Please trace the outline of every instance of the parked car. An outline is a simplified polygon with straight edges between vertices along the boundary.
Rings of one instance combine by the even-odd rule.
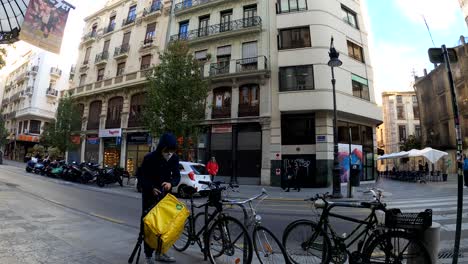
[[[173,186],[172,191],[173,193],[177,193],[179,197],[184,197],[188,196],[184,192],[184,187],[189,186],[195,188],[200,195],[204,197],[208,195],[209,189],[207,185],[201,184],[200,185],[199,181],[211,181],[210,175],[208,173],[204,165],[199,163],[195,163],[182,161],[178,163],[181,176],[180,182],[177,186]],[[141,187],[138,183],[138,172],[137,174],[137,179],[135,185],[138,192],[141,192]]]

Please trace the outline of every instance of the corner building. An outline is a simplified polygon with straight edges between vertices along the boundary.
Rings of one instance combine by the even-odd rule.
[[[76,66],[73,85],[69,91],[73,98],[78,103],[82,118],[81,133],[79,140],[74,141],[80,144],[77,150],[69,153],[69,160],[76,160],[96,162],[111,166],[118,165],[124,167],[133,174],[145,155],[150,149],[151,144],[147,129],[143,127],[140,117],[145,95],[146,74],[149,68],[158,63],[157,52],[165,48],[167,30],[171,5],[171,1],[167,0],[141,1],[117,0],[109,0],[104,7],[95,13],[85,18],[86,25],[80,46],[79,56]]]

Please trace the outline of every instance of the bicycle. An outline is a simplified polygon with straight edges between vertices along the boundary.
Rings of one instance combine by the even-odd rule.
[[[190,187],[185,187],[186,192],[190,198],[190,209],[191,213],[185,225],[184,230],[180,238],[173,246],[177,251],[184,251],[191,245],[197,243],[204,255],[204,260],[210,259],[210,262],[214,264],[219,263],[241,263],[250,264],[253,256],[252,242],[245,226],[237,219],[223,213],[222,191],[227,189],[221,186],[222,182],[211,182],[199,181],[199,183],[208,185],[210,189],[207,202],[198,206],[194,205],[193,199],[193,195],[196,191]],[[205,222],[197,232],[196,228],[197,218],[200,222],[203,215]],[[195,215],[195,208],[203,208],[205,212]],[[215,208],[213,212],[209,213],[209,207]]]
[[[374,197],[373,201],[367,202],[346,201],[340,202],[333,202],[328,200],[328,194],[318,196],[305,200],[313,202],[315,208],[323,210],[318,223],[305,219],[294,221],[285,228],[282,241],[291,262],[303,264],[310,263],[335,263],[344,264],[349,258],[349,263],[402,263],[403,259],[412,258],[418,263],[431,263],[429,253],[418,237],[420,231],[431,225],[432,221],[432,210],[417,214],[403,214],[397,209],[387,209],[385,204],[381,202],[382,190],[371,189]],[[371,209],[370,214],[363,220],[337,214],[330,212],[334,207],[358,208]],[[343,234],[343,238],[338,235],[329,222],[329,216],[358,224],[349,235]],[[385,225],[380,224],[376,211],[385,212]],[[357,249],[351,253],[350,249],[357,241]]]
[[[240,206],[244,214],[244,225],[249,229],[251,226],[253,229],[252,234],[254,250],[258,259],[261,264],[268,263],[289,263],[289,259],[283,246],[278,238],[267,228],[262,225],[262,217],[256,212],[256,208],[268,195],[265,189],[262,189],[262,193],[248,199],[241,201],[224,199],[222,203],[229,205],[235,205]],[[258,199],[260,199],[258,203],[254,206],[253,202]],[[249,217],[248,209],[251,212]],[[249,208],[245,208],[247,204]],[[252,219],[254,221],[248,221]]]

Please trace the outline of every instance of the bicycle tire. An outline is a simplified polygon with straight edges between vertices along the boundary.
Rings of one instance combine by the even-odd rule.
[[[291,263],[298,264],[321,263],[330,263],[331,259],[331,243],[328,236],[315,222],[308,220],[298,220],[288,225],[283,234],[282,242]],[[310,243],[309,240],[317,233],[317,238],[322,236],[322,249],[318,249],[320,257],[310,253],[308,246],[304,243]],[[297,241],[292,241],[296,231],[302,237]],[[298,247],[300,250],[294,250],[294,247]]]
[[[214,222],[208,232],[208,250],[207,248],[209,259],[212,264],[221,263],[238,263],[249,264],[252,262],[253,254],[253,246],[248,231],[242,223],[238,220],[232,217],[228,216],[223,216]],[[222,248],[218,252],[220,253],[215,254],[216,250],[214,248],[213,235],[223,238],[222,244]],[[235,234],[235,239],[233,245],[231,245],[232,241],[225,241],[227,234],[227,238],[230,239],[234,232],[235,228],[239,228],[240,234]],[[235,254],[235,249],[241,247],[248,252],[242,254],[240,257]],[[228,261],[219,260],[217,259],[224,257],[222,256],[231,257]],[[220,231],[220,230],[224,231],[219,234],[215,234],[216,230]],[[242,243],[237,243],[241,238],[243,236]],[[229,225],[233,223],[233,226]]]
[[[190,223],[190,218],[187,218],[186,223],[185,221],[184,229],[178,240],[173,244],[173,247],[176,251],[181,252],[185,251],[189,246],[191,241],[190,237],[191,232]]]
[[[416,253],[414,257],[413,263],[430,264],[432,263],[430,256],[426,248],[420,240],[414,235],[404,231],[389,231],[375,238],[368,247],[364,249],[363,259],[363,263],[402,263],[402,258],[410,256],[409,252],[405,254],[406,250]],[[392,252],[396,248],[402,248],[404,251],[396,253]],[[403,243],[401,246],[399,239],[403,239],[408,241],[408,244]],[[391,242],[395,242],[398,238],[398,246]],[[379,261],[383,256],[385,258]]]
[[[252,237],[253,237],[253,245],[256,255],[258,259],[261,264],[270,263],[289,263],[289,259],[287,255],[286,251],[283,246],[279,240],[270,230],[265,227],[261,226],[256,226],[254,229]],[[275,243],[276,245],[272,247],[271,243]],[[261,253],[258,249],[262,249]],[[268,235],[271,238],[267,238]]]

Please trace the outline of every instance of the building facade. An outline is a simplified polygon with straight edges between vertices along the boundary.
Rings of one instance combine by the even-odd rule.
[[[5,148],[5,155],[12,159],[18,160],[22,160],[29,149],[39,142],[39,137],[46,125],[54,120],[58,102],[59,90],[67,89],[69,80],[68,69],[61,69],[59,65],[53,64],[58,61],[58,56],[54,54],[42,51],[29,50],[10,66],[4,80],[4,85],[2,103],[1,107],[3,116],[6,122],[6,127],[10,133],[9,138],[9,143]]]
[[[455,134],[454,115],[452,107],[452,98],[446,68],[442,63],[429,73],[425,69],[425,75],[422,77],[416,77],[414,88],[420,104],[420,112],[422,132],[422,141],[424,145],[443,150],[452,154],[451,161],[455,160],[456,140]],[[460,125],[462,133],[463,146],[466,149],[468,145],[468,80],[466,76],[468,76],[468,44],[465,43],[465,38],[462,36],[460,40],[461,45],[455,48],[459,62],[452,64],[452,69],[457,96],[460,118]],[[456,167],[452,165],[452,170]]]
[[[362,149],[362,180],[374,179],[374,155],[376,151],[375,136],[375,127],[382,121],[382,114],[375,102],[373,82],[373,72],[369,55],[367,35],[361,4],[357,1],[348,0],[336,1],[325,1],[299,0],[297,1],[270,1],[270,13],[275,17],[270,24],[270,38],[272,53],[272,113],[270,145],[271,173],[271,182],[278,185],[280,177],[276,176],[277,169],[284,171],[289,164],[298,167],[302,184],[309,187],[322,187],[331,184],[333,163],[333,97],[330,68],[327,64],[331,37],[334,36],[334,44],[344,65],[335,69],[338,122],[338,143],[356,145]]]
[[[466,0],[459,0],[460,8],[461,6],[462,11],[465,21],[467,24],[468,27],[468,1]]]
[[[379,148],[383,149],[386,154],[398,152],[402,151],[401,146],[409,136],[414,136],[419,142],[422,137],[422,131],[420,121],[420,115],[418,101],[415,91],[406,91],[404,92],[382,92],[382,100],[383,116],[384,122],[381,126],[377,134],[377,143]],[[390,160],[387,164],[392,162]]]
[[[136,168],[150,148],[149,136],[140,119],[141,108],[144,101],[144,87],[148,70],[159,61],[157,52],[164,50],[171,6],[171,1],[167,0],[141,1],[117,0],[109,0],[103,8],[84,19],[86,23],[81,43],[72,86],[69,92],[77,103],[82,116],[82,123],[80,140],[76,140],[80,145],[76,150],[69,153],[69,160],[76,160],[96,162],[111,166],[118,165],[124,167],[131,173],[135,173]]]

